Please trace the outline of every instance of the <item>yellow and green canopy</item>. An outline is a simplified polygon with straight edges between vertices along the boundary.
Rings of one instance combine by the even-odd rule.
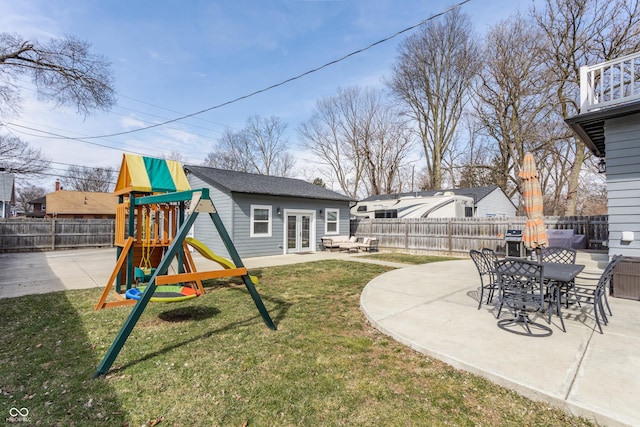
[[[158,193],[164,193],[190,190],[191,188],[181,165],[178,161],[146,157],[134,154],[124,153],[123,159],[118,178],[114,192],[117,195],[127,194],[133,192]]]

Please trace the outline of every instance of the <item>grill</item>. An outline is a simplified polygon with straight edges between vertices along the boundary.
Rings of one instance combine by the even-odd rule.
[[[505,235],[506,247],[506,257],[519,257],[523,258],[526,257],[526,251],[522,239],[522,230],[512,229],[506,231]]]
[[[514,229],[510,230],[507,230],[505,235],[505,239],[506,241],[510,241],[521,242],[522,240],[522,230],[519,230]]]

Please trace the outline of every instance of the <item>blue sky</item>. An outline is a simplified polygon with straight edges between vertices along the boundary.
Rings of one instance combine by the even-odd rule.
[[[360,86],[382,86],[394,62],[398,46],[410,32],[294,82],[186,120],[150,130],[85,142],[56,139],[28,128],[78,138],[128,131],[209,108],[285,80],[348,54],[448,9],[459,1],[361,0],[198,0],[194,1],[50,0],[0,0],[0,32],[16,32],[27,38],[43,40],[68,34],[92,43],[92,52],[106,56],[112,62],[118,103],[109,113],[97,112],[86,118],[69,109],[56,109],[50,104],[37,100],[28,81],[23,82],[23,110],[20,117],[2,117],[14,133],[45,152],[61,176],[67,164],[119,167],[123,152],[134,152],[157,157],[176,151],[181,152],[189,163],[200,163],[214,147],[216,140],[226,128],[240,129],[250,115],[278,116],[288,123],[288,140],[293,154],[299,158],[298,169],[309,172],[314,166],[304,164],[305,153],[298,148],[297,126],[310,117],[318,99],[334,95],[339,87]],[[476,31],[481,34],[489,27],[518,10],[525,12],[531,4],[531,0],[472,0],[461,7],[471,17]],[[54,176],[40,184],[48,187]]]

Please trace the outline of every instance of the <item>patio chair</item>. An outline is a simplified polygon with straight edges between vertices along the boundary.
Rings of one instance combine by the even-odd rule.
[[[567,264],[575,264],[576,260],[577,251],[576,250],[560,247],[552,246],[554,247],[550,247],[542,248],[541,252],[542,256],[542,262],[558,263]]]
[[[475,264],[479,274],[481,283],[480,290],[480,295],[478,309],[482,308],[481,307],[484,295],[484,291],[487,290],[488,294],[487,299],[487,304],[491,303],[494,295],[494,291],[498,288],[495,276],[494,263],[487,257],[477,250],[470,250],[469,254]]]
[[[610,316],[613,315],[607,299],[607,289],[610,285],[616,265],[624,258],[620,255],[614,255],[609,263],[599,278],[595,279],[586,275],[578,276],[570,295],[564,295],[568,303],[577,303],[580,307],[582,302],[592,304],[597,326],[600,333],[603,334],[600,318],[605,325],[609,322],[603,306],[606,306]]]
[[[497,255],[494,250],[489,248],[484,247],[481,249],[481,253],[487,257],[492,264],[496,264],[494,263],[499,259]]]
[[[572,249],[556,246],[550,246],[552,247],[541,248],[541,261],[544,262],[566,264],[575,264],[576,261],[577,251]],[[569,290],[573,289],[573,282],[565,283],[565,292]],[[568,302],[564,302],[567,308],[569,306]]]
[[[497,262],[495,267],[498,284],[500,288],[500,300],[498,314],[499,319],[503,306],[507,307],[514,313],[514,317],[509,319],[502,319],[498,321],[498,327],[522,335],[549,336],[552,332],[548,326],[533,322],[529,316],[530,312],[545,312],[545,301],[543,275],[543,265],[536,262],[519,259],[504,259]],[[524,332],[508,328],[507,326],[521,324],[524,328]],[[532,327],[543,332],[541,334],[533,334]],[[546,323],[551,323],[549,318]]]
[[[378,239],[374,238],[365,237],[362,241],[363,242],[358,242],[358,245],[359,249],[369,252],[377,252],[378,250]]]

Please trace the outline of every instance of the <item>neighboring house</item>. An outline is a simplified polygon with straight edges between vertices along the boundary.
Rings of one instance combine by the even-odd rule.
[[[325,236],[350,235],[349,210],[350,198],[319,186],[297,179],[279,177],[225,170],[199,166],[184,166],[185,171],[192,189],[209,188],[211,199],[240,256],[249,257],[296,253],[314,252],[320,249],[321,238]],[[225,256],[226,250],[211,221],[201,215],[195,222],[192,232],[194,237],[201,241],[216,253]]]
[[[3,171],[0,171],[0,218],[7,218],[11,216],[11,210],[13,205],[15,205],[15,189],[14,174]]]
[[[37,199],[28,202],[31,207],[26,214],[26,216],[31,217],[36,217],[43,218],[46,214],[46,195]]]
[[[609,254],[621,254],[627,256],[640,257],[640,81],[635,70],[640,69],[640,53],[592,66],[580,68],[581,100],[580,114],[565,120],[595,156],[601,158],[599,169],[606,173],[608,200]]]
[[[394,210],[393,202],[402,200],[404,205],[411,204],[411,208],[404,207],[405,210],[412,209],[421,217],[425,217],[425,210],[412,207],[423,203],[430,217],[442,217],[447,215],[453,217],[511,217],[516,216],[517,208],[499,186],[492,186],[469,188],[464,189],[460,188],[444,190],[421,191],[371,196],[359,201],[351,210],[353,216],[362,217],[367,212],[371,213],[367,216],[374,215],[378,205],[385,211]],[[410,214],[404,217],[417,217]],[[381,212],[376,216],[384,217]],[[402,217],[399,212],[396,217]]]
[[[45,210],[45,217],[58,218],[63,218],[106,219],[115,218],[117,198],[113,193],[72,191],[64,190],[58,190],[46,195]]]

